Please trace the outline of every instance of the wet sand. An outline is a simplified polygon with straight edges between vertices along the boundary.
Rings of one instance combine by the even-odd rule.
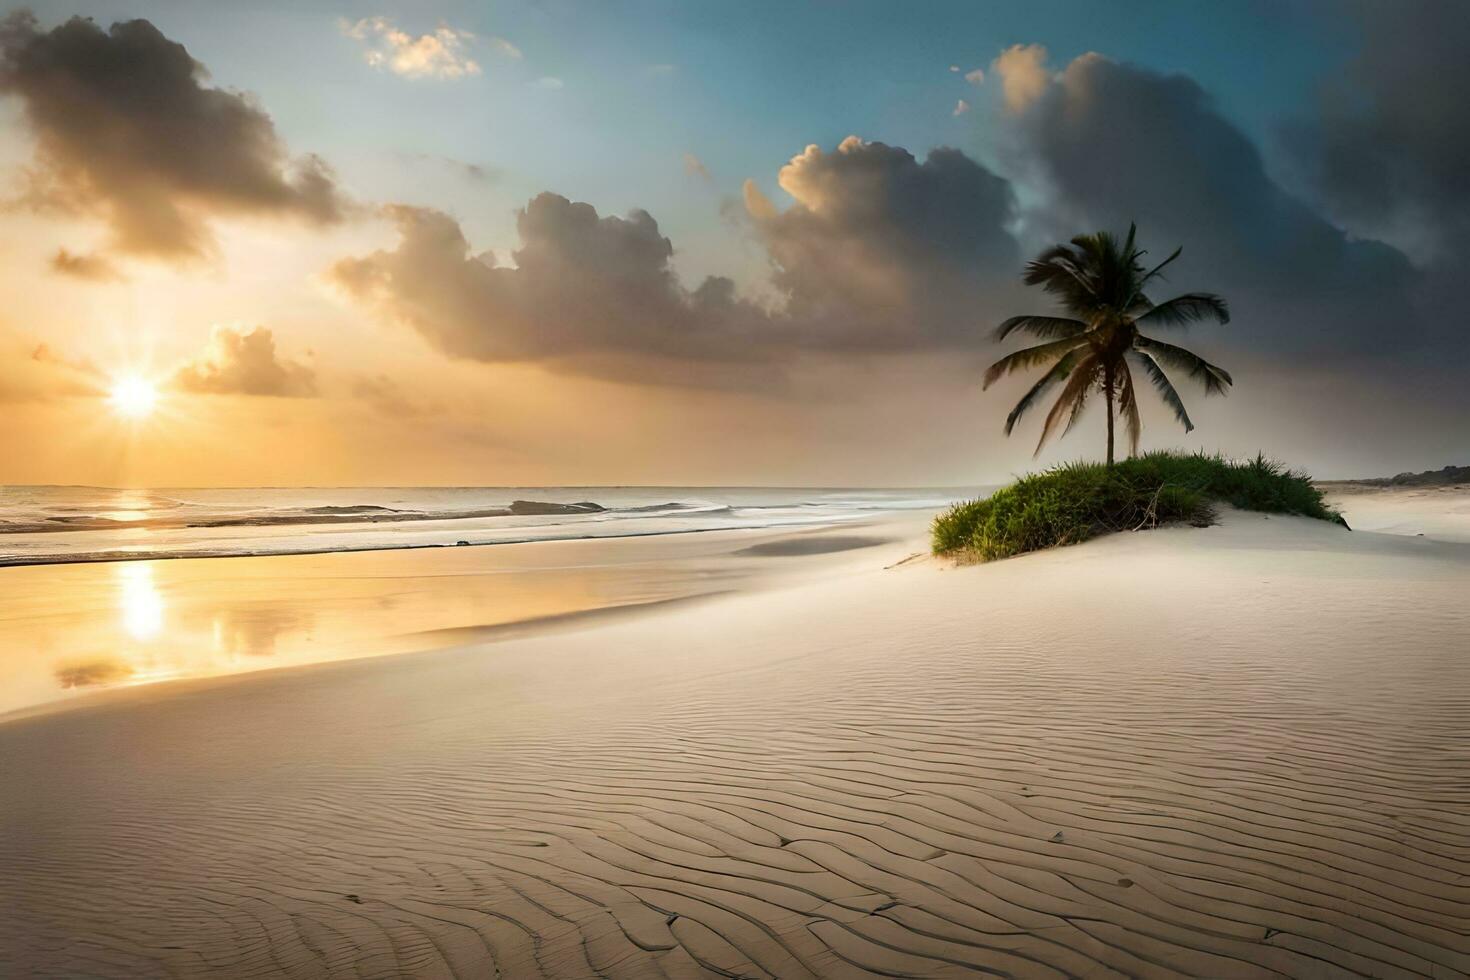
[[[920,531],[846,553],[816,576],[493,644],[120,690],[88,706],[0,723],[0,975],[565,977],[732,976],[1455,976],[1470,971],[1470,604],[1470,544],[1344,530],[1320,521],[1225,512],[1220,526],[1128,534],[994,564],[963,568],[906,559],[924,546]]]
[[[548,629],[625,607],[650,609],[661,603],[760,588],[824,573],[856,552],[917,531],[926,515],[854,525],[861,529],[735,530],[664,536],[663,540],[628,537],[443,548],[253,557],[148,560],[0,568],[0,717],[17,710],[62,707],[89,700],[100,690],[432,649],[529,630]]]

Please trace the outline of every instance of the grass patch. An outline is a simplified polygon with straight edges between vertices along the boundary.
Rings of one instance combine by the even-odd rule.
[[[1177,522],[1208,524],[1213,516],[1212,502],[1224,502],[1241,509],[1308,516],[1347,525],[1339,513],[1326,505],[1321,492],[1305,474],[1296,473],[1261,455],[1247,462],[1234,462],[1217,455],[1153,452],[1118,462],[1112,469],[1097,463],[1072,463],[1023,478],[987,498],[958,504],[935,520],[931,534],[934,553],[987,562],[1041,549],[1078,543],[1108,532],[1144,529]]]

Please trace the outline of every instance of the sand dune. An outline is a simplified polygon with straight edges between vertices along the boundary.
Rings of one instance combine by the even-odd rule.
[[[0,975],[565,977],[822,976],[1458,976],[1470,971],[1470,605],[1470,545],[1344,531],[1322,522],[1227,512],[1220,527],[1145,532],[976,568],[899,560],[923,546],[914,538],[866,551],[828,580],[668,609],[587,629],[430,654],[357,661],[137,691],[98,706],[0,724]]]

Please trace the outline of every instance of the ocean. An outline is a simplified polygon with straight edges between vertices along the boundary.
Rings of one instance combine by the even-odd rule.
[[[969,493],[955,490],[561,487],[514,488],[110,489],[83,487],[7,487],[0,491],[0,619],[0,714],[87,697],[106,689],[443,648],[488,640],[533,622],[564,622],[625,607],[690,600],[760,586],[778,576],[817,574],[827,559],[746,547],[769,531],[852,527],[832,546],[844,548],[883,542],[872,530],[894,520],[918,520]]]
[[[870,489],[631,487],[529,487],[117,489],[69,486],[15,486],[0,488],[0,565],[48,564],[138,559],[251,556],[436,547],[840,524],[891,511],[937,509],[974,492],[954,489]]]

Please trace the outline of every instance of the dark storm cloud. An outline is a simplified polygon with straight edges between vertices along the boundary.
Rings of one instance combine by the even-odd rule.
[[[1393,3],[1358,1],[1346,8],[1361,28],[1361,50],[1343,71],[1330,75],[1323,84],[1317,118],[1292,122],[1282,132],[1288,153],[1332,214],[1356,232],[1398,242],[1421,259],[1434,260],[1457,248],[1470,230],[1470,112],[1465,111],[1465,94],[1470,91],[1470,4],[1455,0],[1399,0]],[[1329,8],[1330,15],[1341,16],[1344,8]]]
[[[339,219],[344,205],[330,170],[318,157],[291,160],[268,115],[244,94],[205,85],[205,68],[145,19],[116,23],[105,31],[89,19],[74,18],[48,31],[29,12],[17,12],[0,21],[0,92],[19,98],[37,147],[26,202],[99,215],[109,224],[117,252],[177,259],[205,255],[214,247],[207,220],[218,213],[289,216],[320,223]]]
[[[1089,53],[1008,110],[1017,165],[1041,176],[1045,201],[1031,218],[1057,238],[1100,227],[1124,231],[1134,219],[1161,259],[1177,244],[1185,251],[1169,274],[1179,288],[1205,288],[1226,294],[1236,312],[1227,334],[1232,343],[1270,351],[1351,355],[1380,345],[1386,328],[1400,341],[1414,342],[1413,325],[1404,316],[1417,277],[1403,254],[1382,243],[1353,240],[1271,180],[1256,146],[1218,112],[1208,94],[1187,76],[1165,75]]]
[[[174,384],[182,390],[202,394],[233,394],[284,397],[307,397],[317,394],[316,373],[309,365],[284,359],[278,355],[272,331],[262,326],[248,331],[219,327],[213,331],[209,347],[201,357],[179,369],[174,376]]]

